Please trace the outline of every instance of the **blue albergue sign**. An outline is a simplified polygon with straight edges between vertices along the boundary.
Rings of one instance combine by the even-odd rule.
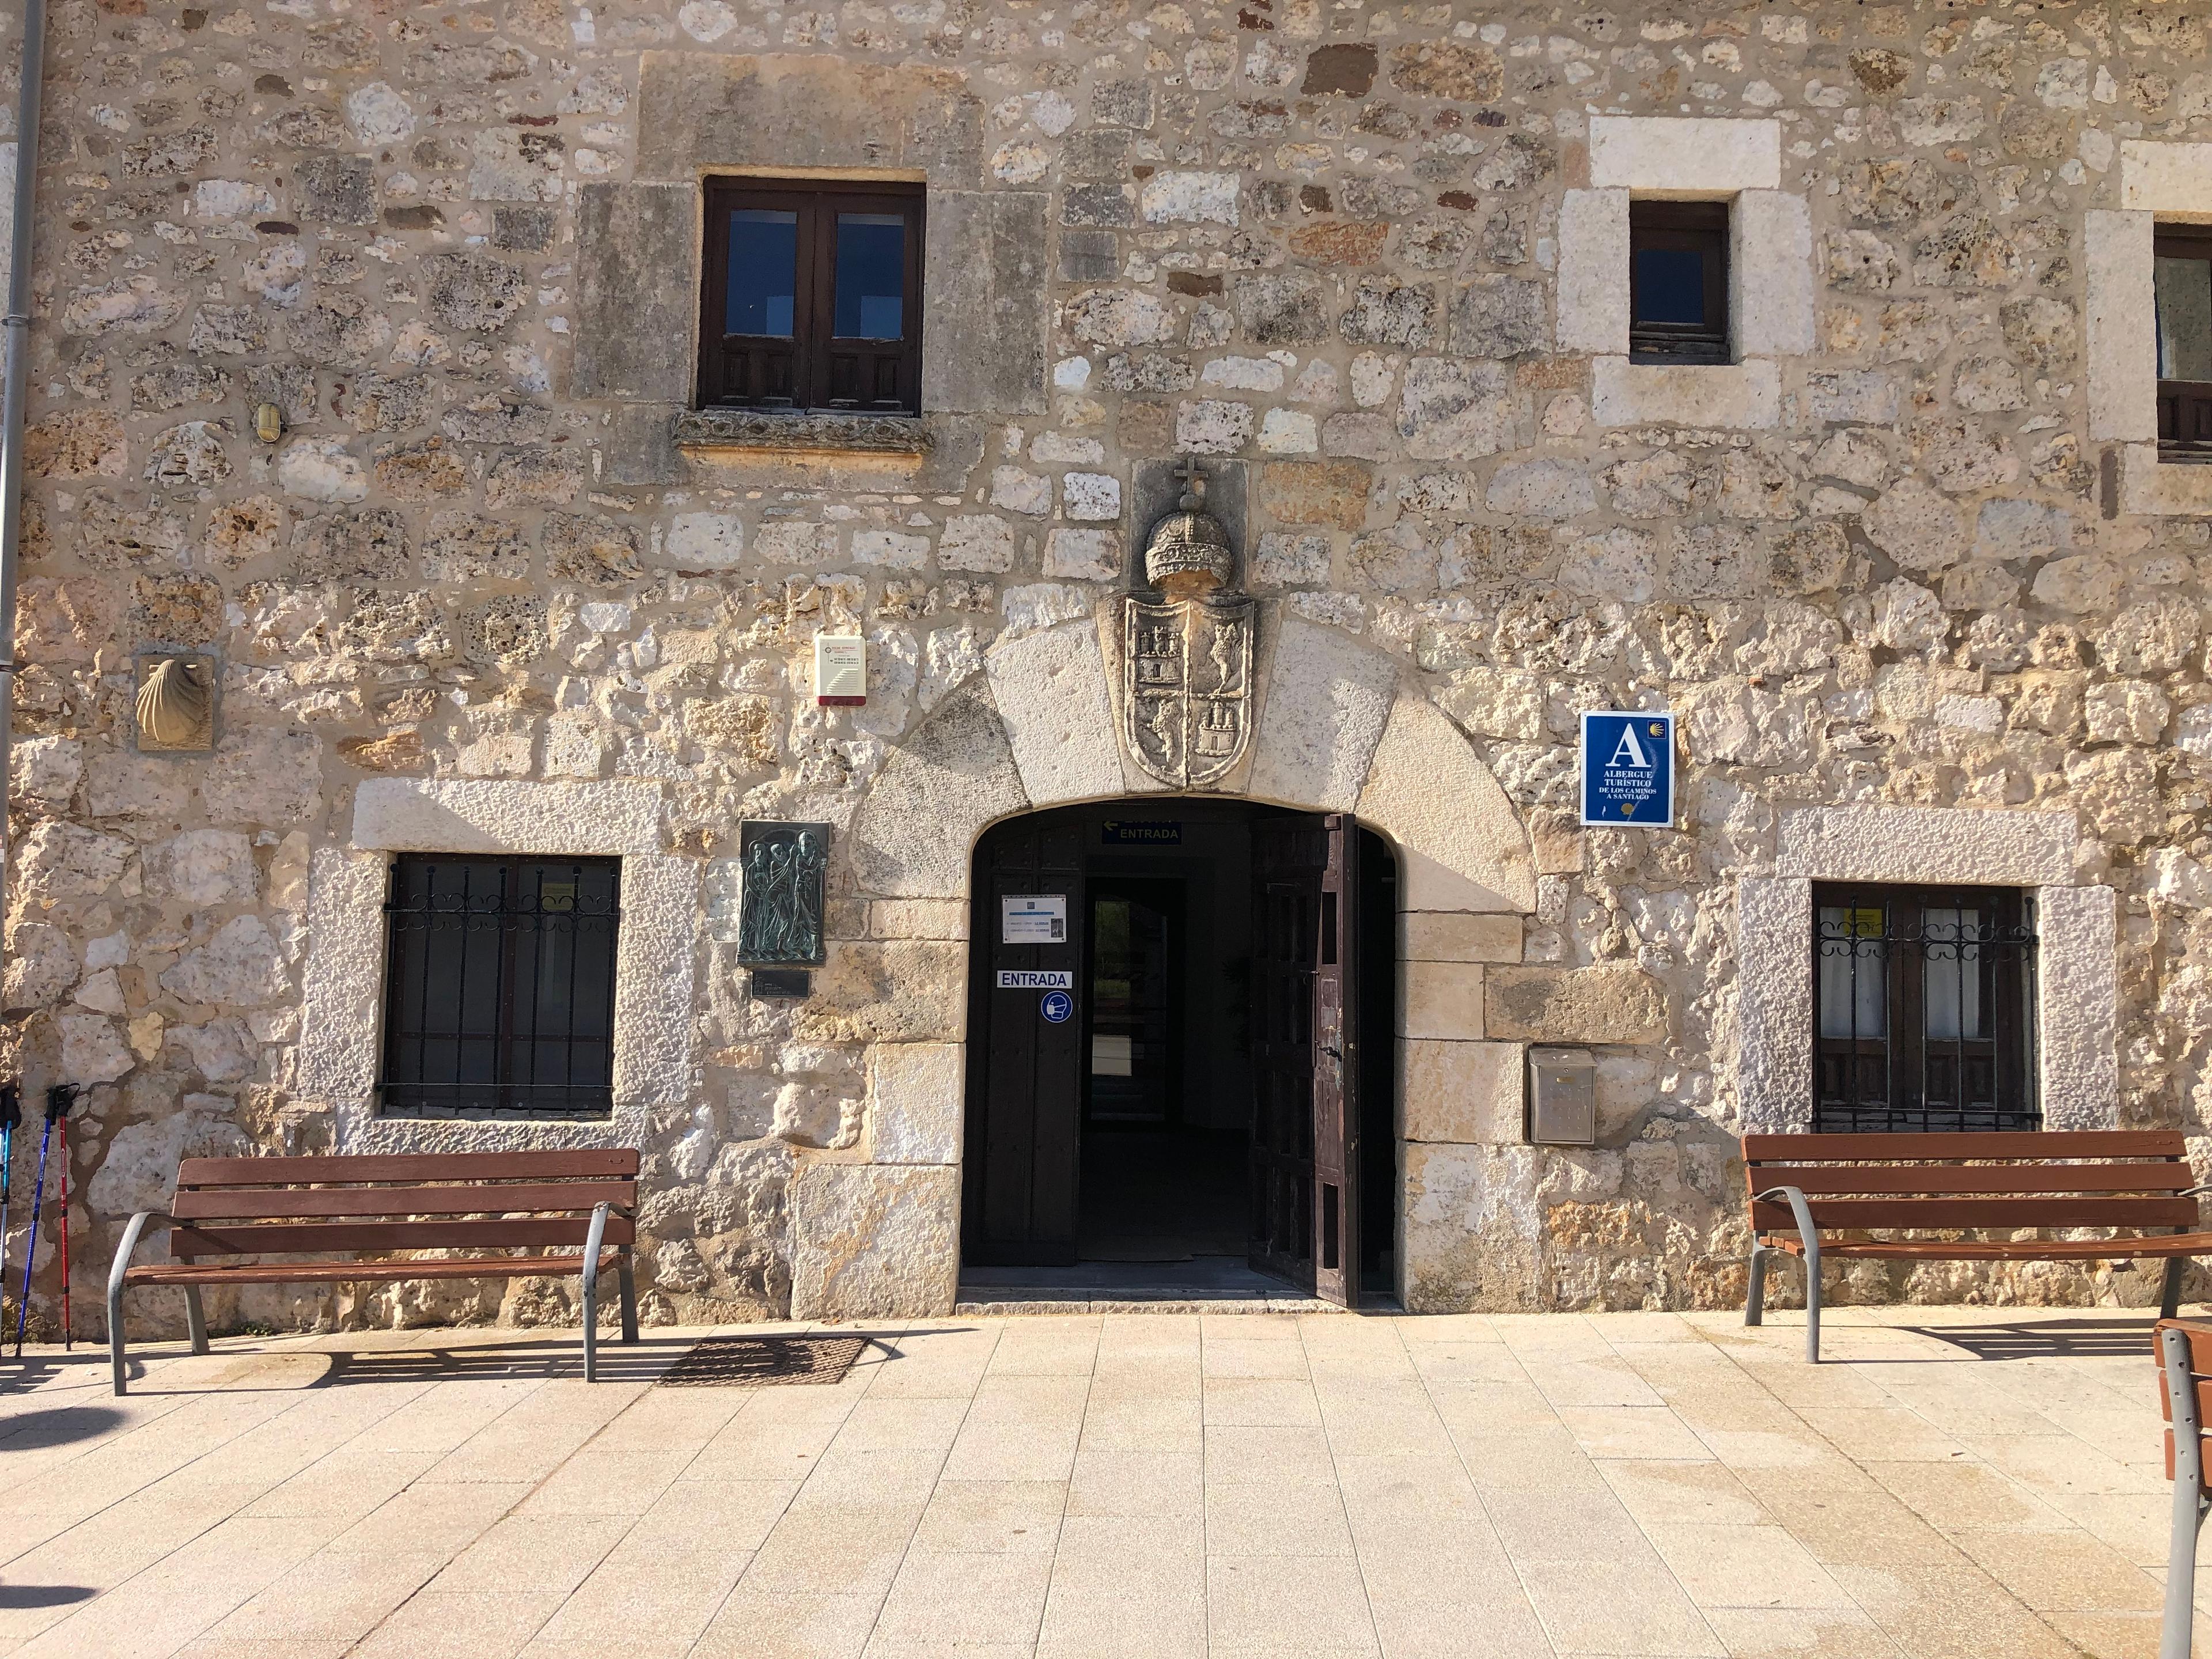
[[[1664,711],[1593,711],[1582,714],[1582,825],[1671,827],[1674,815],[1674,715]]]

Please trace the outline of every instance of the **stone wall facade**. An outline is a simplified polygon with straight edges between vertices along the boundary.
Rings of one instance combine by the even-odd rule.
[[[1363,816],[1400,850],[1404,1295],[1415,1308],[1716,1305],[1740,1295],[1744,1245],[1733,1134],[1803,1120],[1806,884],[1880,867],[2032,885],[2044,899],[2046,1102],[2053,1124],[2201,1125],[2212,1037],[2212,710],[2203,592],[2212,557],[2212,469],[2160,466],[2145,428],[2149,226],[2212,215],[2212,63],[2203,9],[2181,3],[1382,6],[1363,0],[1059,3],[277,0],[199,7],[58,0],[46,62],[7,939],[5,1070],[89,1085],[76,1139],[80,1291],[189,1152],[631,1142],[646,1155],[641,1285],[648,1319],[943,1310],[956,1255],[969,848],[1011,812],[1143,788],[1115,739],[1117,605],[1150,520],[1143,471],[1180,453],[1206,458],[1262,609],[1260,733],[1232,792]],[[372,1108],[383,860],[408,848],[621,853],[629,894],[614,1120],[556,1127],[380,1120]],[[921,420],[769,423],[692,415],[703,175],[762,173],[921,180],[928,213]],[[1737,362],[1656,369],[1626,360],[1626,205],[1641,192],[1733,200]],[[830,962],[809,1004],[751,1002],[733,957],[737,828],[750,817],[835,824]],[[1574,740],[1583,708],[1673,708],[1684,742],[1679,830],[1578,830]],[[222,661],[221,743],[211,758],[140,755],[131,741],[135,653],[204,647]],[[563,1288],[250,1296],[216,1319],[565,1318]],[[1522,1144],[1520,1044],[1548,1038],[1598,1047],[1601,1145],[1572,1152]],[[2142,1299],[2133,1273],[1859,1267],[1850,1294]],[[812,635],[826,626],[869,637],[868,704],[817,709],[806,692]]]

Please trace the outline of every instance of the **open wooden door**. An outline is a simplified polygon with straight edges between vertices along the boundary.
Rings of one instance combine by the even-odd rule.
[[[1356,1305],[1359,1278],[1358,1047],[1358,830],[1350,815],[1261,820],[1254,830],[1254,957],[1252,1020],[1255,1094],[1251,1141],[1251,1266],[1292,1281],[1340,1305]]]
[[[977,890],[971,923],[971,1007],[981,1012],[969,1032],[967,1180],[963,1182],[964,1257],[980,1265],[1065,1265],[1077,1259],[1080,1134],[1087,1011],[1083,1007],[1085,910],[1080,823],[1018,822],[992,831],[979,858]],[[1033,982],[1048,973],[1059,975],[1064,991]],[[1014,984],[1001,986],[1001,973],[1013,975]]]

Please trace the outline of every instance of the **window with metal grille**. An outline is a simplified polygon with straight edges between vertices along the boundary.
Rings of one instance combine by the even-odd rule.
[[[2157,351],[2157,430],[2161,460],[2212,462],[2212,226],[2156,226],[2154,237],[2154,285]]]
[[[1726,364],[1732,357],[1729,308],[1729,205],[1726,202],[1630,201],[1630,361],[1663,363]]]
[[[2034,1026],[2037,944],[2032,895],[2009,889],[1818,885],[1814,888],[1815,1130],[1826,1132],[2027,1130],[2040,1127]]]
[[[619,917],[620,860],[615,858],[523,858],[401,854],[392,866],[387,901],[387,993],[380,1097],[386,1115],[448,1118],[577,1118],[610,1115],[616,953]]]
[[[710,178],[705,184],[706,231],[699,386],[700,406],[918,415],[921,364],[920,306],[924,199],[922,185],[871,181],[767,181]]]

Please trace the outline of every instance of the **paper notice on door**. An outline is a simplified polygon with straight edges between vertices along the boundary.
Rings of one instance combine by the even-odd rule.
[[[1038,895],[1002,895],[1002,943],[1009,945],[1065,944],[1067,940],[1066,899],[1064,895],[1045,894]]]

